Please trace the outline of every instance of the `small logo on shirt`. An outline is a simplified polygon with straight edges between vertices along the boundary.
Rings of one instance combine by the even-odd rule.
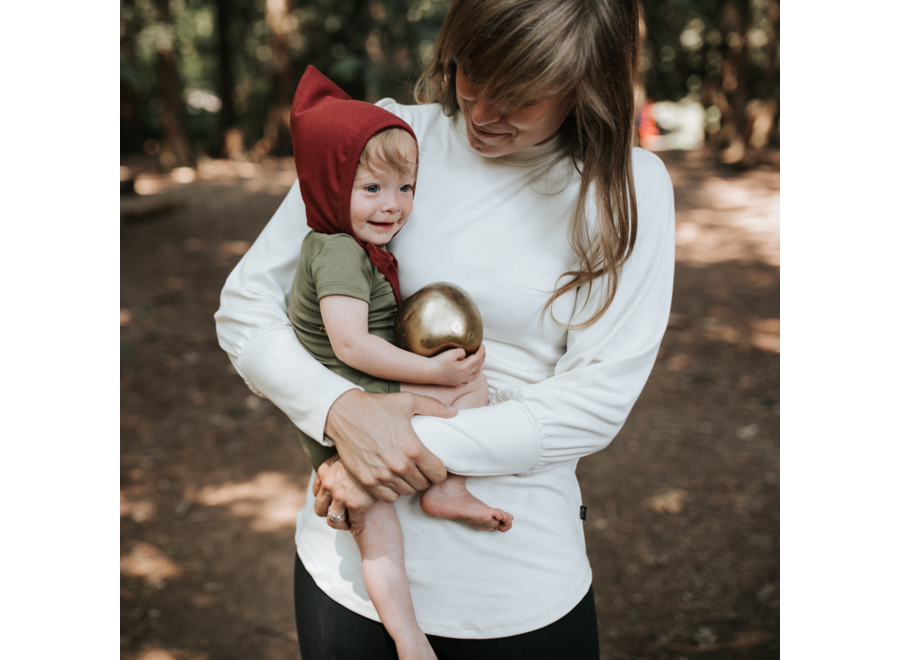
[[[587,520],[586,519],[587,507],[583,506],[580,506],[580,519],[583,521]]]

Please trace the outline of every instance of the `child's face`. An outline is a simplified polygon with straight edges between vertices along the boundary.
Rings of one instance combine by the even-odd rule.
[[[357,170],[354,180],[350,203],[351,224],[356,235],[361,241],[379,246],[387,244],[403,225],[413,208],[413,186],[416,178],[387,167],[381,172],[371,171],[361,166]]]

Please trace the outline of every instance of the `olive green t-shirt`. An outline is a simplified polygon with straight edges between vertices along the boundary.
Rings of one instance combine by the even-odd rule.
[[[339,360],[334,353],[322,320],[319,299],[329,295],[343,295],[368,302],[368,332],[393,343],[397,303],[391,286],[371,261],[363,248],[350,236],[343,233],[330,235],[310,230],[302,244],[301,255],[288,301],[288,316],[298,339],[310,354],[329,369],[371,393],[391,393],[400,391],[398,383],[377,378],[353,368]],[[334,453],[334,449],[324,447],[301,432],[304,448],[316,468],[324,460]]]

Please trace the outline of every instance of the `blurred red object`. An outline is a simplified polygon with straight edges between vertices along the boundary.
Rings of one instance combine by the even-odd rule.
[[[653,103],[647,100],[642,105],[638,115],[638,134],[641,145],[645,146],[660,134],[659,130],[656,124],[653,109]]]

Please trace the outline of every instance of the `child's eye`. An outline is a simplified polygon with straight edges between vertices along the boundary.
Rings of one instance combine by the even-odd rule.
[[[379,186],[376,184],[370,184],[372,185],[365,186],[365,188],[366,192],[373,193],[377,193],[379,190]]]
[[[400,188],[400,192],[404,193],[409,192],[412,190],[412,186],[410,184],[406,184]]]

